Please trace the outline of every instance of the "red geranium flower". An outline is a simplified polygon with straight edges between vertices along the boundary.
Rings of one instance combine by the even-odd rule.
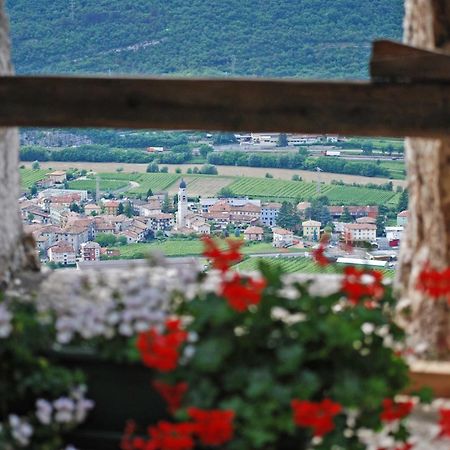
[[[329,242],[329,236],[328,234],[324,234],[321,239],[318,248],[314,249],[312,253],[312,256],[316,263],[321,266],[325,266],[330,264],[330,260],[325,256],[325,251]]]
[[[395,402],[391,399],[385,399],[382,404],[383,410],[381,413],[381,420],[385,422],[390,422],[402,419],[410,414],[412,410],[414,405],[412,401],[404,402]]]
[[[169,412],[173,414],[180,408],[183,398],[188,389],[188,383],[184,382],[179,383],[174,385],[170,385],[162,381],[156,380],[151,384],[164,399],[167,403]]]
[[[325,399],[321,402],[314,402],[298,400],[295,399],[290,402],[294,413],[294,421],[297,426],[304,427],[308,427],[313,429],[314,436],[318,436],[320,437],[332,431],[335,427],[333,417],[340,413],[342,409],[341,405],[332,401],[329,399]]]
[[[232,439],[234,434],[233,421],[236,414],[231,410],[203,410],[192,407],[187,410],[189,415],[194,421],[194,431],[204,446],[218,446],[224,444]]]
[[[180,423],[174,424],[162,421],[155,426],[149,427],[149,432],[151,439],[149,442],[154,446],[151,450],[155,449],[156,450],[190,450],[194,448],[194,442],[192,435],[194,429],[191,423]]]
[[[156,329],[151,329],[138,335],[137,343],[137,347],[140,353],[143,363],[149,367],[155,368],[162,372],[167,372],[175,369],[177,365],[179,356],[179,349],[182,344],[187,338],[187,332],[181,329],[179,319],[170,319],[166,321],[166,334],[159,334]]]
[[[433,299],[446,298],[450,304],[450,267],[441,271],[433,269],[427,264],[419,275],[417,283],[417,288],[431,297]]]
[[[346,267],[344,271],[344,278],[342,284],[342,290],[347,296],[350,303],[357,305],[362,298],[377,299],[381,298],[384,292],[384,288],[382,282],[382,272],[364,269],[360,270],[354,267]],[[372,303],[367,303],[367,306],[372,306]],[[370,280],[364,280],[365,276]]]
[[[440,414],[439,424],[440,426],[440,435],[443,436],[450,437],[450,409],[447,409],[441,408],[439,412]]]
[[[235,273],[230,280],[224,280],[222,284],[222,289],[221,294],[232,308],[239,312],[243,312],[251,305],[257,305],[261,300],[262,292],[266,286],[265,280],[256,280],[249,277],[241,277],[239,274]]]
[[[213,267],[224,272],[228,270],[233,265],[241,261],[242,260],[242,256],[239,250],[243,242],[235,239],[228,239],[227,241],[228,248],[223,250],[219,248],[216,242],[209,236],[201,237],[205,247],[202,255],[212,260]]]

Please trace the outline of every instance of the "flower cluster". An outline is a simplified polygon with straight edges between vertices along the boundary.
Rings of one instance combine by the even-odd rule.
[[[210,259],[214,268],[224,272],[230,269],[231,266],[242,260],[242,256],[239,250],[242,245],[242,241],[234,239],[229,239],[226,241],[228,248],[223,250],[217,244],[210,236],[205,236],[202,238],[205,246],[203,256]]]
[[[152,384],[155,389],[167,403],[168,410],[171,414],[175,414],[176,412],[181,406],[183,398],[186,393],[188,389],[188,383],[184,382],[176,383],[178,384],[171,385],[160,380],[155,380]]]
[[[312,402],[293,399],[291,403],[294,415],[294,421],[297,426],[302,427],[308,427],[312,429],[314,436],[321,437],[330,432],[336,427],[333,421],[334,416],[338,415],[342,410],[342,406],[338,403],[336,403],[327,398],[320,402]]]
[[[196,438],[202,446],[219,446],[228,442],[233,438],[234,430],[233,424],[234,416],[234,412],[225,410],[203,410],[196,408],[188,408],[188,415],[193,420],[179,423],[172,423],[165,421],[161,421],[154,426],[150,426],[148,430],[149,439],[134,436],[136,429],[134,423],[129,423],[126,428],[121,444],[121,450],[194,450]]]
[[[431,298],[436,299],[444,298],[450,303],[450,267],[441,271],[431,268],[429,264],[427,264],[420,273],[417,282],[417,287]]]
[[[317,248],[313,250],[312,255],[312,256],[316,263],[320,266],[326,266],[330,264],[330,260],[328,258],[325,254],[325,252],[329,243],[329,239],[330,239],[328,234],[324,234],[321,239],[319,244]]]
[[[365,305],[369,307],[373,307],[376,300],[378,300],[384,295],[384,287],[382,283],[382,272],[364,269],[358,269],[354,267],[346,267],[344,271],[344,278],[342,284],[342,290],[351,304],[355,305],[359,304],[361,300],[366,300]]]
[[[65,424],[81,424],[86,418],[88,413],[94,406],[94,401],[85,398],[85,386],[80,386],[71,392],[71,395],[67,397],[59,397],[58,399],[51,401],[40,398],[36,402],[36,416],[39,422],[44,425],[50,425],[54,423]]]
[[[225,278],[222,284],[221,294],[227,301],[231,308],[239,312],[243,312],[247,310],[249,306],[258,304],[261,300],[262,293],[266,286],[265,280],[261,279],[257,279],[249,277],[245,277],[236,273],[231,275],[231,277]]]
[[[400,420],[404,418],[409,415],[412,411],[414,404],[412,401],[402,402],[396,402],[392,399],[385,399],[382,404],[383,410],[380,417],[382,421],[386,422],[390,422]]]
[[[178,319],[168,319],[165,324],[165,333],[159,333],[155,327],[148,331],[139,334],[137,342],[137,347],[140,353],[142,361],[146,366],[157,369],[162,372],[172,371],[176,368],[180,354],[180,348],[187,338],[187,333],[181,329],[181,321]]]

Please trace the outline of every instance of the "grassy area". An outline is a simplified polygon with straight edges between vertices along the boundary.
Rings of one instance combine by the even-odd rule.
[[[49,171],[45,169],[39,169],[35,170],[31,169],[19,169],[21,183],[21,187],[25,189],[29,189],[32,185],[41,180],[44,179],[46,175]]]
[[[137,182],[139,186],[133,188],[128,191],[129,194],[146,194],[150,188],[154,193],[166,190],[180,178],[180,174],[158,173],[147,173],[143,174],[140,174],[138,178],[131,180]]]
[[[110,191],[114,191],[126,187],[129,183],[125,180],[114,180],[100,178],[100,190],[104,192]],[[92,192],[96,190],[96,179],[87,179],[85,180],[76,180],[68,182],[69,189],[82,190],[87,190]]]
[[[297,257],[285,258],[267,257],[262,258],[249,258],[240,263],[235,266],[236,269],[242,271],[253,271],[258,269],[259,262],[263,261],[271,265],[277,265],[284,271],[288,273],[302,272],[305,273],[327,273],[329,274],[342,273],[344,266],[342,265],[335,264],[324,267],[319,267],[311,258]],[[386,277],[391,278],[395,275],[393,269],[380,269]]]
[[[385,168],[389,170],[390,176],[394,179],[405,179],[406,175],[406,171],[405,173],[406,168],[405,163],[402,161],[380,161],[380,166]]]
[[[242,177],[235,180],[229,187],[236,195],[243,196],[247,196],[264,199],[285,200],[293,201],[300,200],[304,201],[319,195],[323,195],[327,196],[332,204],[345,205],[355,205],[386,204],[392,202],[397,203],[398,199],[398,194],[392,191],[388,191],[380,189],[372,189],[360,187],[333,185],[322,184],[320,194],[317,193],[317,187],[315,183],[269,179]]]
[[[317,187],[315,183],[304,182],[300,181],[291,181],[275,179],[271,179],[244,177],[239,177],[229,187],[237,196],[247,196],[265,199],[281,199],[291,200],[293,199],[306,200],[311,197],[317,196]],[[328,185],[321,185],[321,195],[328,195],[328,192],[332,190],[334,186]]]
[[[165,241],[157,241],[149,243],[142,243],[130,244],[119,247],[121,259],[134,259],[145,258],[150,252],[157,251],[162,253],[167,256],[194,256],[202,254],[204,246],[200,240],[174,239],[170,239]],[[242,254],[277,253],[281,251],[273,247],[271,243],[251,243],[245,244],[242,248]],[[294,249],[291,251],[299,251],[299,249]]]

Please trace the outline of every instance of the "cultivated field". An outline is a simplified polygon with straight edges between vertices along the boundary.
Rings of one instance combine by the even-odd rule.
[[[379,205],[386,204],[393,202],[396,206],[400,195],[394,192],[378,189],[374,189],[346,186],[333,186],[332,189],[325,194],[333,204],[346,205],[368,205],[375,204]]]
[[[194,175],[187,175],[183,176],[188,186],[188,192],[189,196],[197,196],[212,197],[216,195],[218,191],[234,182],[235,178],[210,175],[204,175],[200,176]],[[172,195],[178,193],[178,183],[174,183],[169,189],[168,192]]]
[[[264,168],[260,168],[229,166],[217,166],[220,175],[225,176],[236,176],[259,177],[263,178],[267,172],[273,175],[275,179],[290,180],[294,174],[301,176],[304,181],[317,181],[317,176],[316,172],[288,169]],[[126,173],[136,172],[145,173],[147,166],[146,164],[98,163],[90,162],[55,162],[41,162],[41,168],[50,168],[56,170],[66,170],[72,168],[76,168],[90,170],[97,172],[115,172],[117,168],[121,167]],[[365,184],[369,183],[380,184],[384,184],[389,180],[385,178],[371,177],[365,177],[354,175],[339,174],[322,172],[320,176],[322,182],[329,183],[333,180],[342,181],[345,183],[352,183]],[[180,168],[185,175],[187,168],[199,167],[203,164],[189,164],[177,165],[163,164],[169,168],[169,173],[175,173],[175,168]],[[405,180],[391,180],[395,186],[406,186]],[[31,167],[31,163],[23,163],[27,167]]]
[[[202,254],[204,247],[203,243],[199,240],[175,239],[171,239],[160,242],[142,243],[130,244],[119,247],[121,259],[139,259],[147,257],[150,252],[158,252],[162,253],[166,256],[198,256]],[[280,253],[279,249],[274,248],[271,243],[252,243],[244,245],[241,249],[243,254]],[[293,251],[298,251],[298,249],[293,249]]]
[[[32,185],[41,180],[45,178],[45,177],[48,172],[49,171],[45,169],[41,169],[35,170],[27,168],[28,169],[20,169],[19,171],[20,173],[21,187],[25,189],[29,189]]]
[[[99,184],[100,190],[103,192],[115,191],[124,188],[128,186],[128,182],[125,180],[103,179],[102,177]],[[96,179],[86,179],[84,180],[76,180],[68,182],[69,189],[82,190],[87,190],[93,192],[96,190]]]
[[[154,193],[168,190],[168,188],[176,182],[181,176],[177,174],[159,173],[145,173],[136,178],[132,180],[139,185],[134,187],[127,191],[127,193],[132,194],[146,194],[150,188]]]
[[[324,267],[318,266],[311,258],[297,257],[281,257],[283,258],[269,257],[259,258],[253,257],[255,258],[249,258],[235,266],[235,269],[242,271],[254,271],[258,269],[260,261],[263,261],[271,266],[275,265],[279,267],[284,271],[291,273],[297,272],[310,273],[326,273],[330,274],[337,273],[342,273],[344,266],[335,264]],[[391,278],[395,275],[393,269],[382,269],[381,271],[386,277]]]

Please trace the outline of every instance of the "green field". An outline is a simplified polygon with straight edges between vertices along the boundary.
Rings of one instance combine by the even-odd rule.
[[[394,179],[405,179],[405,173],[406,167],[404,162],[402,161],[380,161],[380,166],[385,168],[389,170],[390,176]]]
[[[135,179],[132,180],[135,181],[140,185],[137,187],[131,188],[127,193],[132,195],[135,194],[146,194],[150,188],[154,193],[167,190],[168,188],[180,178],[180,174],[158,173],[144,173],[146,174],[141,174]],[[136,174],[130,174],[133,176]]]
[[[137,180],[142,174],[135,172],[136,173],[119,172],[113,173],[115,172],[111,173],[98,173],[98,176],[103,180],[116,180],[133,181],[137,181]]]
[[[377,189],[371,189],[362,187],[344,186],[338,186],[334,185],[331,190],[325,194],[329,199],[332,204],[347,205],[371,205],[375,204],[380,205],[389,203],[393,200],[395,204],[397,203],[399,194],[392,191]]]
[[[263,199],[281,199],[290,200],[294,199],[303,200],[307,200],[308,198],[317,196],[317,187],[315,183],[311,183],[298,181],[291,181],[275,179],[256,178],[246,177],[237,178],[232,184],[228,186],[237,196],[246,196],[255,197]],[[328,195],[328,192],[334,187],[330,185],[321,185],[321,195]]]
[[[151,252],[157,251],[162,253],[166,256],[192,256],[201,255],[204,247],[202,242],[199,240],[175,239],[171,239],[160,242],[142,243],[130,244],[119,247],[121,259],[136,259],[145,258]],[[243,254],[275,253],[279,253],[280,249],[274,248],[271,243],[253,243],[244,245],[241,250]],[[299,251],[299,249],[294,249],[291,251]]]
[[[129,184],[126,180],[115,180],[105,179],[101,178],[99,187],[101,191],[105,192],[109,191],[113,191],[124,188]],[[68,182],[68,188],[78,190],[87,190],[93,192],[96,190],[96,179],[87,179],[85,180],[76,180]]]
[[[258,258],[249,258],[235,266],[236,269],[242,271],[251,271],[258,270],[258,265],[261,260],[271,265],[276,265],[282,268],[282,270],[288,273],[302,272],[305,273],[327,273],[329,274],[342,273],[344,266],[335,264],[324,267],[319,267],[311,258],[295,257],[289,258],[285,257],[281,258],[272,257]],[[381,269],[384,275],[389,278],[393,277],[394,273],[393,269]]]
[[[388,191],[379,189],[372,189],[361,187],[345,186],[322,184],[320,194],[317,193],[317,187],[315,183],[269,179],[242,177],[233,182],[229,187],[236,195],[253,197],[262,199],[285,200],[299,200],[303,201],[319,195],[323,195],[327,196],[332,204],[345,205],[352,205],[389,204],[398,202],[398,194],[392,191]]]
[[[21,187],[25,189],[29,189],[32,185],[41,180],[45,178],[46,175],[49,171],[45,169],[39,169],[35,170],[31,169],[19,169],[21,183]]]

